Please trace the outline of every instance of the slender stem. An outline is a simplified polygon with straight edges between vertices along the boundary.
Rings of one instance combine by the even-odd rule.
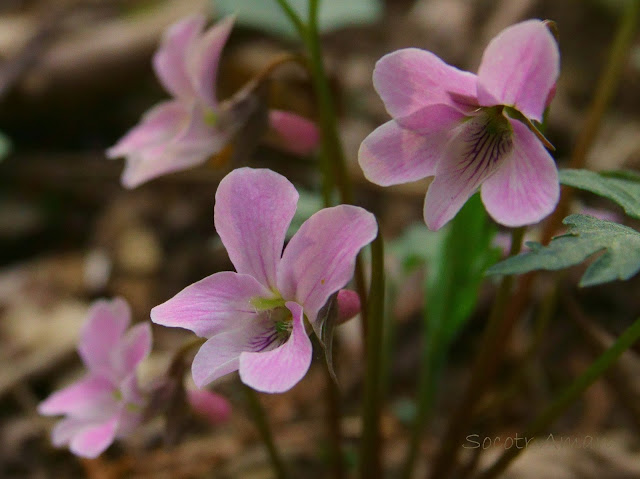
[[[605,113],[619,84],[619,80],[634,39],[634,35],[640,19],[640,0],[629,0],[626,8],[622,15],[616,35],[613,42],[607,63],[599,79],[594,96],[574,147],[569,164],[570,168],[584,168],[586,161],[587,155],[597,135]],[[559,204],[551,218],[546,223],[543,233],[543,243],[546,243],[561,226],[563,218],[568,214],[570,201],[573,193],[573,189],[563,188],[563,193]]]
[[[491,378],[504,349],[500,342],[504,335],[505,325],[508,321],[508,317],[504,314],[513,284],[513,276],[505,276],[502,280],[492,307],[479,352],[473,364],[470,380],[459,404],[452,412],[448,428],[442,441],[442,445],[436,458],[429,477],[433,479],[445,479],[449,477],[455,465],[457,454],[460,449],[459,445],[473,414],[474,406],[481,398],[487,385]],[[520,251],[524,234],[524,228],[517,228],[512,231],[512,242],[509,256],[513,256]]]
[[[342,437],[340,421],[341,416],[340,409],[340,392],[331,375],[327,364],[325,369],[326,373],[326,382],[327,386],[325,394],[327,407],[326,414],[329,431],[329,449],[331,469],[332,472],[331,477],[337,479],[342,479],[345,477],[344,470],[344,463],[342,455]]]
[[[296,12],[289,4],[286,0],[276,0],[284,12],[288,17],[294,26],[298,33],[301,38],[304,38],[306,34],[306,27],[300,16]]]
[[[278,479],[288,479],[285,467],[274,442],[272,434],[265,412],[255,391],[247,386],[243,386],[246,396],[247,403],[254,422],[267,449],[275,474]]]
[[[536,436],[547,428],[567,410],[607,369],[613,365],[616,360],[640,338],[640,319],[637,319],[618,339],[615,343],[596,360],[591,365],[584,373],[574,380],[572,384],[559,394],[549,407],[544,410],[527,428],[524,434],[524,438]],[[479,475],[476,479],[493,479],[499,476],[524,449],[510,448],[488,469]]]
[[[364,392],[362,418],[363,427],[361,443],[360,464],[360,478],[365,479],[381,477],[380,436],[379,424],[380,420],[382,355],[380,354],[383,338],[384,310],[384,249],[382,237],[379,232],[377,238],[371,243],[372,263],[372,279],[369,297],[370,303],[370,321],[368,330]]]

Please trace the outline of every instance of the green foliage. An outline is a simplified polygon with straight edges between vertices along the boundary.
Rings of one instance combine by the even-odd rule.
[[[237,24],[258,29],[277,35],[292,38],[297,36],[294,28],[275,0],[215,0],[214,4],[220,16],[237,14]],[[351,25],[374,23],[382,16],[382,0],[321,0],[318,19],[320,32],[327,32]],[[308,0],[288,0],[292,8],[305,20],[308,16]]]
[[[306,220],[318,211],[323,208],[323,201],[321,195],[305,190],[299,190],[299,198],[296,211],[287,232],[287,239],[290,239],[298,230]]]
[[[609,199],[622,206],[627,214],[637,219],[640,219],[640,175],[634,172],[629,171],[603,172],[598,173],[586,170],[565,169],[560,171],[560,182],[565,185],[570,186],[591,192]]]
[[[617,279],[626,280],[635,275],[640,269],[640,235],[637,231],[619,224],[594,218],[589,216],[576,214],[565,218],[564,223],[569,226],[569,232],[552,240],[549,245],[545,247],[538,243],[532,242],[527,243],[531,251],[505,260],[488,269],[488,274],[519,274],[535,270],[558,270],[579,264],[596,253],[603,252],[586,270],[580,281],[580,286],[590,286],[609,282]]]
[[[499,258],[499,250],[491,244],[496,231],[494,225],[489,222],[479,195],[474,195],[452,221],[443,241],[439,245],[439,249],[428,271],[425,285],[426,289],[426,322],[432,343],[449,344],[460,330],[475,308],[479,288],[483,280],[486,269]]]

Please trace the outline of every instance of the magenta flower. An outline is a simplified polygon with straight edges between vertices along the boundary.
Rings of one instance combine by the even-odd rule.
[[[144,115],[140,123],[131,130],[114,146],[106,151],[109,158],[126,157],[127,161],[122,177],[122,183],[125,187],[132,188],[161,175],[193,167],[203,163],[229,143],[248,120],[247,108],[235,108],[231,105],[218,102],[216,94],[216,80],[221,53],[231,31],[234,21],[233,17],[226,18],[203,33],[205,17],[198,15],[181,20],[168,29],[153,59],[153,67],[160,82],[173,99],[159,104]],[[289,149],[296,154],[307,154],[315,148],[318,142],[318,131],[312,122],[292,113],[271,110],[269,114],[270,125],[286,142]]]
[[[309,323],[317,332],[321,325],[318,313],[333,293],[341,289],[352,278],[356,255],[359,250],[374,239],[378,227],[373,215],[356,206],[344,205],[323,209],[309,218],[290,240],[283,253],[285,236],[296,209],[298,194],[293,185],[284,177],[270,170],[242,168],[233,171],[222,180],[217,190],[214,214],[216,229],[237,272],[219,272],[191,285],[166,302],[152,309],[150,318],[157,324],[188,329],[208,339],[196,354],[192,367],[193,377],[197,386],[201,387],[228,373],[239,370],[241,380],[252,388],[266,392],[283,392],[294,386],[306,373],[311,361],[312,349],[305,322]]]
[[[53,394],[39,405],[38,410],[41,415],[65,415],[66,417],[57,423],[52,432],[52,441],[57,448],[67,444],[74,454],[85,457],[94,458],[103,452],[116,438],[128,435],[141,421],[145,400],[139,388],[136,373],[137,365],[149,354],[151,347],[151,329],[148,323],[136,325],[125,334],[131,315],[129,307],[123,299],[118,298],[111,301],[102,300],[94,303],[89,312],[89,318],[82,330],[78,348],[79,354],[88,371],[84,378]]]
[[[556,165],[531,126],[529,119],[540,122],[548,99],[555,85],[559,72],[559,52],[553,36],[542,21],[530,20],[508,27],[491,41],[485,50],[477,75],[461,71],[446,64],[432,53],[417,49],[403,49],[384,56],[377,64],[373,76],[374,85],[393,119],[378,128],[365,139],[360,148],[359,161],[366,177],[374,183],[385,186],[413,181],[430,176],[436,176],[428,190],[424,205],[424,219],[429,228],[438,229],[454,217],[470,196],[480,187],[483,202],[489,214],[499,223],[513,227],[537,222],[552,212],[559,198],[559,186]]]

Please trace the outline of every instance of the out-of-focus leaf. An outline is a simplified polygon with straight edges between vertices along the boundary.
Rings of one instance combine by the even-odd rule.
[[[426,310],[426,323],[431,340],[443,344],[449,344],[460,330],[475,308],[479,289],[487,268],[499,258],[499,250],[492,245],[492,240],[496,232],[495,228],[488,218],[478,194],[474,195],[452,221],[433,263],[429,267],[425,284]]]
[[[0,161],[4,160],[4,159],[11,151],[11,143],[8,137],[2,133],[0,131]]]
[[[290,239],[297,231],[306,220],[319,210],[323,208],[323,202],[322,197],[318,194],[303,190],[299,190],[299,198],[296,211],[291,223],[287,232],[287,239]]]
[[[580,263],[596,253],[603,252],[586,270],[580,281],[580,286],[590,286],[604,283],[619,279],[624,280],[631,278],[640,270],[640,235],[637,231],[619,224],[594,218],[589,216],[574,214],[564,219],[563,223],[569,226],[569,232],[552,240],[546,247],[534,242],[527,243],[531,251],[505,260],[493,266],[488,270],[488,274],[519,274],[535,270],[560,270]]]
[[[630,171],[594,172],[586,170],[566,169],[560,171],[560,182],[565,185],[581,189],[602,196],[611,200],[622,206],[627,214],[635,218],[640,219],[640,174]]]
[[[436,260],[442,249],[442,245],[446,238],[447,227],[437,231],[431,231],[423,223],[411,225],[404,231],[402,235],[391,242],[387,249],[393,255],[398,258],[402,266],[405,271],[411,271],[416,267],[431,263]]]
[[[288,18],[282,11],[276,0],[214,0],[216,11],[222,16],[233,14],[237,14],[237,23],[249,27],[258,29],[281,36],[290,37],[296,37],[295,30]],[[346,26],[373,23],[381,17],[383,7],[381,0],[320,0],[318,24],[321,32],[326,32],[338,29]],[[308,8],[309,0],[288,0],[292,8],[306,21],[308,14]]]

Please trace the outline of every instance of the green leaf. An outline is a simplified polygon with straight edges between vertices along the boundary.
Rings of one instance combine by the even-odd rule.
[[[262,30],[276,35],[288,37],[296,37],[296,31],[275,0],[215,0],[216,11],[222,16],[233,14],[237,15],[237,23],[241,25]],[[381,0],[324,0],[320,1],[318,24],[321,32],[327,32],[351,25],[367,24],[372,23],[381,18],[383,6]],[[308,14],[308,8],[309,0],[288,0],[291,7],[306,21]]]
[[[591,192],[609,199],[622,206],[626,214],[640,220],[640,175],[631,171],[621,171],[603,172],[599,173],[586,170],[565,169],[560,171],[560,181],[562,184]]]
[[[299,197],[296,211],[287,232],[287,239],[289,239],[295,234],[305,221],[318,211],[323,208],[323,202],[322,198],[319,194],[304,190],[299,190]]]
[[[491,244],[496,231],[492,223],[488,219],[479,195],[474,195],[451,222],[444,241],[440,245],[440,250],[428,271],[425,285],[426,289],[426,320],[431,343],[449,344],[460,330],[474,310],[477,300],[479,288],[484,278],[486,269],[499,258],[499,251]]]
[[[519,274],[537,270],[560,270],[580,263],[596,253],[603,252],[587,269],[580,280],[580,286],[591,286],[617,280],[626,280],[635,275],[640,269],[640,233],[630,228],[616,223],[600,220],[589,216],[574,214],[564,219],[563,223],[569,226],[569,232],[552,240],[546,247],[534,242],[527,243],[531,251],[505,260],[493,266],[488,270],[487,274]]]

